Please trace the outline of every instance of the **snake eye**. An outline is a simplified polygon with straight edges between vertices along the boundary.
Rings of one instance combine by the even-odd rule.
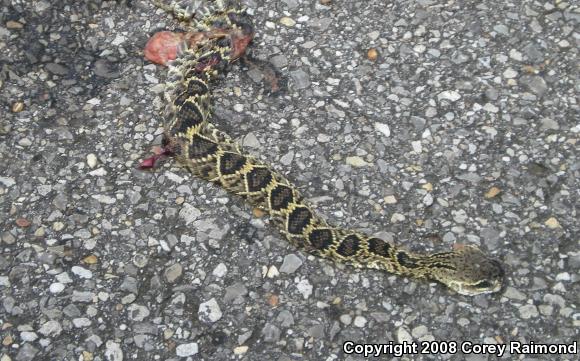
[[[492,284],[488,281],[482,281],[473,285],[473,287],[480,289],[485,289],[492,288]]]

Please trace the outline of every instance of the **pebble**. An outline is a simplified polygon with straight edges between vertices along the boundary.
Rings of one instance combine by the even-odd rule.
[[[83,318],[75,318],[72,320],[73,324],[76,328],[82,328],[87,327],[91,325],[91,321],[87,318],[81,317]]]
[[[113,64],[103,59],[99,59],[94,62],[93,67],[93,71],[97,76],[109,79],[111,79],[119,77],[119,72],[115,70],[115,68]],[[126,103],[124,104],[123,100],[119,103],[122,105],[127,105]]]
[[[34,360],[36,355],[38,354],[39,350],[31,344],[29,343],[25,343],[19,349],[15,359],[17,361],[25,361]]]
[[[266,324],[262,330],[262,334],[264,339],[264,342],[270,343],[274,343],[279,341],[281,332],[279,328],[274,325],[270,323],[266,323]]]
[[[261,145],[254,133],[250,132],[243,138],[242,144],[244,147],[257,148],[255,149],[260,148]]]
[[[270,61],[274,67],[278,68],[276,69],[281,69],[287,66],[288,66],[288,58],[283,54],[278,54],[270,58]]]
[[[11,20],[10,20],[6,22],[6,28],[9,29],[21,29],[25,26],[23,24],[17,21]]]
[[[416,141],[412,141],[411,144],[414,152],[417,153],[421,153],[422,151],[422,144],[420,140]]]
[[[503,77],[507,79],[511,79],[516,77],[518,73],[512,68],[507,68],[503,73]]]
[[[18,141],[19,146],[28,147],[32,145],[32,141],[28,138],[23,138]]]
[[[182,208],[179,213],[179,217],[184,221],[186,225],[188,225],[195,221],[201,214],[201,212],[199,209],[188,203],[183,203]]]
[[[561,226],[557,219],[555,217],[551,217],[545,221],[545,225],[552,229],[561,228]]]
[[[354,320],[354,325],[357,327],[361,328],[365,327],[367,323],[367,319],[365,317],[361,316],[356,316]]]
[[[368,33],[367,34],[367,35],[370,39],[374,41],[374,40],[378,39],[379,35],[380,37],[380,32],[376,30]]]
[[[279,272],[276,266],[272,265],[272,266],[266,268],[265,271],[265,276],[269,278],[274,278],[279,276]]]
[[[516,300],[521,301],[525,300],[527,298],[525,294],[517,289],[510,286],[508,286],[505,291],[504,294],[505,297]]]
[[[448,91],[444,91],[438,94],[438,100],[448,100],[452,102],[454,102],[460,99],[462,97],[461,96],[458,92],[451,90],[446,90]]]
[[[365,160],[358,156],[348,156],[350,157],[346,157],[346,164],[356,167],[363,167],[368,165],[369,163],[368,164]]]
[[[289,17],[283,17],[280,19],[280,23],[288,27],[292,27],[296,25],[296,21]]]
[[[308,280],[304,279],[303,279],[298,282],[297,287],[298,290],[302,295],[305,300],[309,298],[311,296],[313,289],[313,287]]]
[[[376,61],[379,55],[378,50],[375,48],[369,48],[367,52],[367,58],[371,61]]]
[[[150,313],[149,309],[145,306],[133,303],[134,304],[129,305],[127,309],[128,313],[130,319],[137,322],[141,322],[145,320],[150,314]]]
[[[282,327],[291,327],[294,323],[294,318],[292,314],[287,310],[282,310],[277,317],[276,320],[280,325]]]
[[[284,165],[287,166],[291,164],[294,158],[294,152],[292,151],[290,151],[280,158],[279,162]]]
[[[20,337],[23,341],[27,342],[31,342],[35,341],[38,337],[38,335],[34,332],[28,331],[24,331],[20,333]]]
[[[541,129],[548,129],[557,130],[560,128],[558,122],[550,118],[542,118],[541,123]]]
[[[342,323],[346,325],[350,325],[352,322],[352,316],[348,314],[344,314],[340,316],[339,319]]]
[[[73,281],[67,272],[64,272],[57,274],[55,277],[58,282],[65,284],[72,283]]]
[[[303,263],[302,259],[296,255],[294,254],[289,254],[284,257],[283,265],[280,268],[280,272],[285,273],[294,273]]]
[[[87,155],[86,159],[87,165],[91,168],[95,168],[97,164],[97,157],[95,154],[91,153]]]
[[[392,134],[391,133],[389,126],[387,124],[378,122],[374,122],[376,123],[374,125],[376,130],[381,133],[386,137],[388,137]]]
[[[54,282],[56,283],[52,283],[49,287],[49,291],[53,294],[57,294],[61,292],[65,289],[65,285],[64,284],[59,282]]]
[[[527,319],[534,318],[539,316],[539,314],[538,310],[536,306],[532,304],[528,304],[521,306],[518,310],[520,315],[523,319]]]
[[[198,353],[199,352],[199,348],[198,343],[193,342],[193,343],[182,344],[177,346],[176,349],[176,355],[180,357],[186,357],[194,355]]]
[[[248,346],[237,346],[239,347],[235,347],[233,351],[235,355],[241,355],[246,354],[249,348]]]
[[[404,214],[398,213],[393,213],[391,217],[391,223],[395,223],[404,221],[406,218]]]
[[[80,277],[80,278],[89,279],[93,277],[93,273],[91,271],[79,266],[73,266],[71,269],[72,273],[73,273]]]
[[[521,77],[520,81],[533,93],[540,96],[544,95],[548,89],[548,87],[545,81],[542,77],[534,75],[530,76],[529,74],[525,76]]]
[[[462,224],[466,223],[466,222],[468,218],[467,213],[462,209],[456,211],[452,211],[452,215],[455,222]]]
[[[67,67],[61,64],[53,63],[48,63],[45,67],[48,71],[54,74],[59,75],[64,75],[68,74],[69,70]]]
[[[18,102],[14,102],[11,107],[11,111],[14,113],[18,113],[24,110],[24,103],[20,101],[16,101]]]
[[[86,291],[73,291],[72,297],[72,301],[75,302],[89,303],[92,302],[94,295],[92,292]]]
[[[385,203],[388,204],[396,204],[397,202],[397,200],[395,196],[393,195],[388,195],[390,196],[386,196],[383,198]]]
[[[501,191],[498,187],[492,187],[485,193],[484,197],[488,199],[494,198],[494,197],[498,195]]]
[[[209,300],[200,304],[198,311],[198,317],[200,321],[210,323],[214,323],[221,319],[222,315],[222,312],[215,298]]]
[[[414,339],[420,339],[428,335],[429,335],[429,331],[427,327],[424,325],[419,325],[411,330],[411,334]]]
[[[413,339],[411,335],[407,329],[403,327],[399,327],[397,330],[397,335],[396,333],[397,341],[400,343],[410,343],[414,340]]]
[[[0,176],[0,183],[6,187],[10,187],[14,185],[16,183],[14,178],[8,177],[6,177]]]
[[[49,320],[42,325],[38,331],[38,332],[47,337],[49,337],[58,336],[62,331],[63,330],[61,325],[58,321],[54,320]]]
[[[119,344],[113,341],[110,340],[106,342],[105,356],[107,360],[108,361],[123,361],[124,357],[123,352]]]
[[[294,89],[299,90],[307,88],[310,86],[310,80],[308,74],[301,69],[299,69],[294,71],[290,72],[290,76],[292,79],[294,83]]]
[[[176,281],[181,277],[183,270],[183,268],[180,263],[175,263],[165,269],[164,274],[165,279],[170,283],[174,283]]]
[[[227,266],[223,263],[219,263],[214,269],[212,272],[213,275],[219,278],[220,278],[224,277],[227,273]]]
[[[241,296],[247,295],[248,291],[246,287],[243,283],[238,282],[226,288],[226,292],[224,298],[224,302],[228,303],[232,301]]]

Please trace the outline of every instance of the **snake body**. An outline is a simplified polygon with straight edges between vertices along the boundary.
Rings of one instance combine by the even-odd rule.
[[[427,254],[417,254],[401,248],[390,242],[353,230],[332,226],[313,210],[296,187],[283,175],[270,166],[246,153],[238,143],[211,123],[211,98],[210,85],[240,54],[237,44],[251,38],[253,31],[248,16],[241,10],[222,7],[199,23],[204,35],[195,44],[184,47],[177,59],[169,64],[169,71],[166,94],[165,127],[163,146],[166,154],[170,154],[195,175],[245,199],[249,204],[266,212],[280,231],[292,244],[317,256],[348,264],[356,267],[377,269],[413,278],[435,280],[462,294],[469,295],[496,292],[502,287],[503,271],[499,262],[487,256],[475,246],[467,245],[451,251]],[[164,9],[171,12],[182,20],[192,17],[178,7],[165,5]]]

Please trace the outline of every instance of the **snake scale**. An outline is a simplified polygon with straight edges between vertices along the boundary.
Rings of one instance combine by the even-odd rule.
[[[265,211],[284,236],[294,245],[315,255],[361,268],[373,268],[413,278],[438,281],[460,294],[471,295],[496,292],[501,289],[503,282],[503,270],[499,262],[487,256],[475,246],[466,245],[447,252],[424,254],[413,253],[384,240],[355,231],[330,225],[310,207],[298,189],[283,175],[268,165],[244,152],[240,145],[225,133],[219,130],[211,123],[211,96],[210,85],[227,70],[230,63],[240,57],[253,36],[253,28],[247,14],[235,7],[226,6],[220,1],[215,1],[214,8],[192,26],[194,12],[175,3],[166,4],[153,0],[154,4],[172,14],[178,19],[189,24],[189,33],[182,33],[179,46],[171,45],[160,45],[176,49],[176,55],[160,62],[169,67],[165,96],[167,106],[164,112],[165,128],[162,153],[143,161],[141,168],[150,168],[154,166],[155,160],[162,156],[172,156],[197,176],[213,183],[233,194],[240,196],[253,206]]]

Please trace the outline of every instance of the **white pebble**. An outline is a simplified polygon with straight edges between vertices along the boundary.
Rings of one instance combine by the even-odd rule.
[[[303,295],[304,299],[308,299],[312,293],[313,289],[313,287],[309,282],[308,280],[304,279],[297,284],[297,288],[299,292]]]
[[[219,263],[215,268],[212,273],[215,276],[219,278],[221,278],[227,274],[227,268],[225,264],[223,263]]]
[[[560,273],[556,276],[556,280],[561,281],[570,281],[571,279],[571,275],[567,272],[562,272],[564,273]]]
[[[248,351],[249,347],[247,346],[239,346],[235,348],[234,349],[234,354],[236,355],[240,355],[244,354]]]
[[[405,220],[405,216],[402,214],[398,213],[394,213],[391,218],[391,223],[395,223],[400,222]]]
[[[198,344],[194,342],[194,343],[183,344],[176,347],[176,355],[180,357],[185,357],[194,355],[198,353],[199,349]]]
[[[86,160],[87,164],[90,168],[94,168],[97,164],[97,158],[95,154],[91,153],[87,155]]]
[[[423,204],[426,206],[429,206],[433,204],[433,196],[429,193],[428,193],[424,196],[423,200]]]
[[[356,316],[354,320],[354,325],[357,327],[362,328],[366,325],[367,321],[367,320],[365,317],[361,316]]]
[[[389,126],[386,124],[378,122],[375,122],[375,129],[379,132],[383,134],[387,137],[389,137],[391,133],[390,130]]]
[[[413,340],[411,335],[408,330],[402,327],[400,327],[397,331],[397,341],[400,343],[405,343],[403,342],[410,343],[413,341]]]
[[[443,99],[448,100],[453,102],[458,100],[462,97],[461,96],[458,92],[451,90],[446,90],[448,91],[444,91],[438,94],[438,99],[441,100]]]
[[[64,284],[59,282],[54,282],[56,283],[52,283],[49,287],[49,291],[53,294],[57,294],[61,292],[65,289],[65,285]]]
[[[277,277],[279,276],[279,272],[276,266],[270,266],[267,271],[266,275],[268,278],[272,278]]]
[[[346,325],[350,325],[352,322],[352,317],[348,314],[344,314],[339,317],[341,318],[339,318],[342,323]]]
[[[507,68],[503,73],[504,78],[509,79],[515,78],[517,76],[517,72],[512,68]]]
[[[30,342],[31,342],[37,339],[38,337],[36,333],[34,332],[26,331],[24,331],[20,333],[20,337],[23,341]]]
[[[215,298],[209,300],[200,304],[198,311],[198,317],[201,321],[213,323],[218,321],[222,317],[222,313],[220,308]]]
[[[412,141],[411,144],[414,152],[417,153],[421,153],[422,151],[422,146],[421,141]]]
[[[92,278],[93,275],[91,271],[79,266],[73,266],[71,270],[72,272],[81,278],[89,279]]]

